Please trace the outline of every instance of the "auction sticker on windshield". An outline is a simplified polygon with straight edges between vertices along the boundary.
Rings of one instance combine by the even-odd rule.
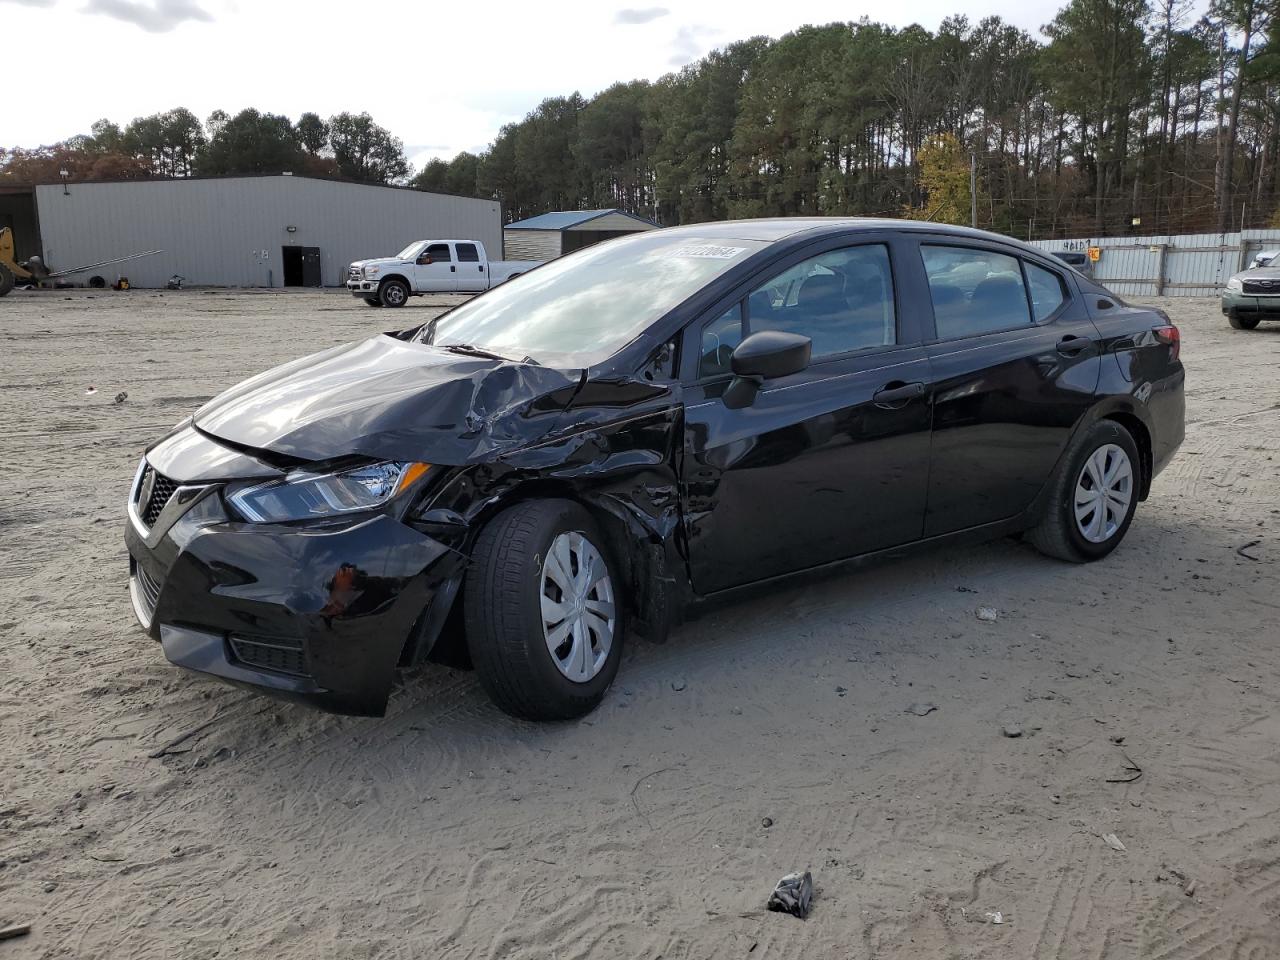
[[[732,259],[747,250],[747,248],[730,246],[708,245],[685,245],[671,248],[663,254],[668,257],[691,258],[720,259]]]

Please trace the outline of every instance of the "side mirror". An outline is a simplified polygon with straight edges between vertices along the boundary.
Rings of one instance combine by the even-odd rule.
[[[778,378],[801,372],[809,365],[812,348],[811,339],[802,335],[780,331],[761,331],[746,337],[731,354],[731,369],[736,376],[723,395],[724,403],[731,409],[739,409],[752,404],[763,380]]]
[[[778,378],[803,371],[810,362],[812,346],[810,338],[802,335],[780,331],[761,331],[749,336],[738,345],[732,353],[731,366],[733,373],[741,377]]]
[[[424,254],[419,257],[417,261],[417,265],[431,265],[433,261],[431,256]]]

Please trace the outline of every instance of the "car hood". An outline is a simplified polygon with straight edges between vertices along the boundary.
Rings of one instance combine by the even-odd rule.
[[[556,423],[581,383],[581,375],[534,365],[466,356],[384,334],[308,356],[258,375],[212,399],[193,416],[199,431],[243,449],[262,450],[306,461],[319,461],[355,454],[393,460],[413,460],[460,466],[541,439]]]
[[[408,266],[412,262],[393,257],[391,258],[376,258],[353,261],[349,266],[363,268],[370,266],[386,267],[401,266]]]
[[[1249,280],[1267,280],[1280,281],[1280,266],[1268,266],[1253,268],[1235,274],[1232,279]]]

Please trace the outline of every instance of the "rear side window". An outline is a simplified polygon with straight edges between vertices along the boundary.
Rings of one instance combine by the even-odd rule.
[[[1030,325],[1031,315],[1019,260],[1015,257],[987,250],[924,244],[921,249],[933,304],[938,338],[943,340],[973,336]]]
[[[448,244],[432,244],[427,247],[425,252],[431,259],[434,263],[447,262],[451,261],[450,249]]]
[[[460,243],[456,245],[457,258],[459,262],[468,263],[479,262],[479,255],[476,245],[468,243]]]
[[[1025,262],[1027,282],[1030,290],[1034,320],[1038,322],[1047,319],[1060,308],[1067,298],[1062,281],[1058,274],[1030,262]]]

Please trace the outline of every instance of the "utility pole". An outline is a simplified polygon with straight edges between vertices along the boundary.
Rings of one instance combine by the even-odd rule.
[[[976,229],[977,227],[977,206],[976,175],[976,152],[971,152],[970,176],[971,212],[971,226]]]

